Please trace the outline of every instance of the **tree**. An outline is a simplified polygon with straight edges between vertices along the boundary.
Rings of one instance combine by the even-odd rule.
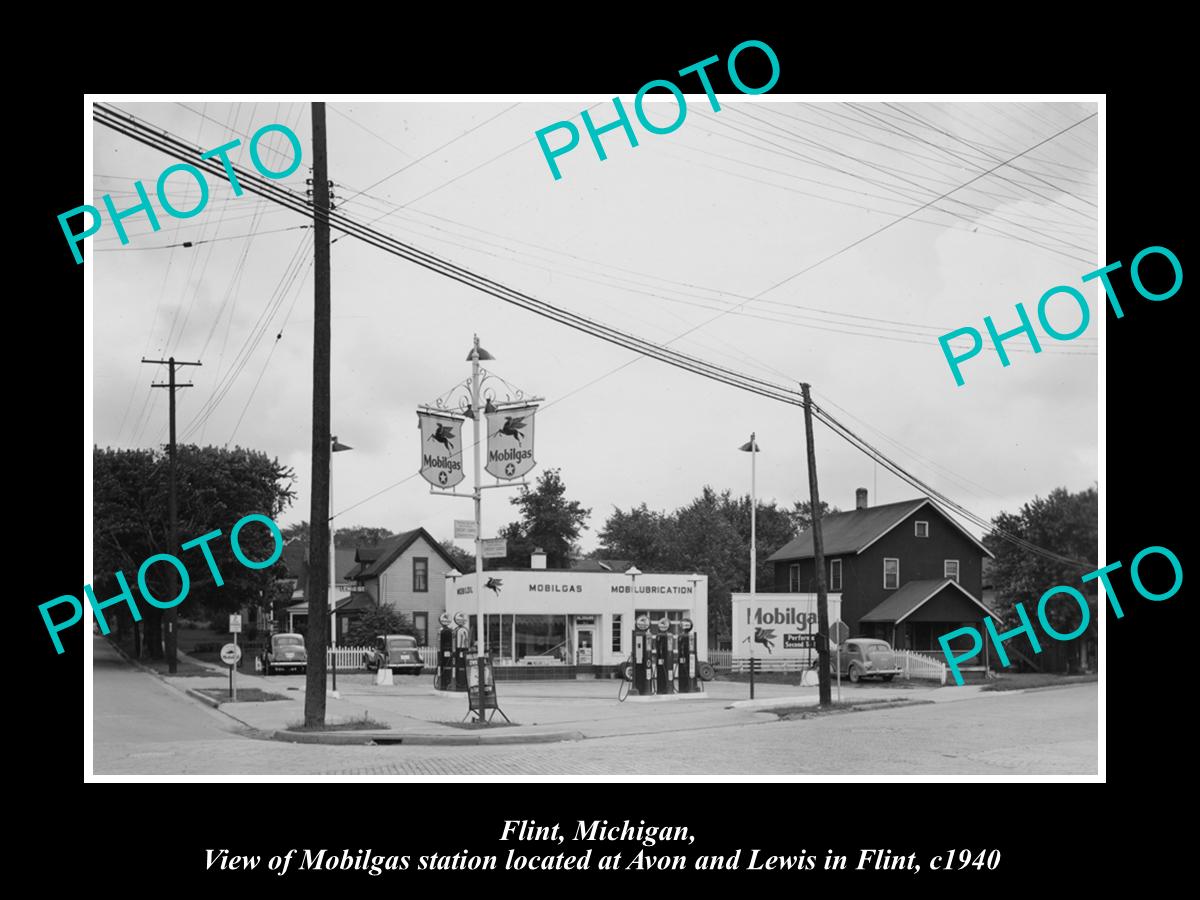
[[[417,635],[408,616],[400,613],[390,606],[383,605],[367,609],[364,613],[353,620],[347,630],[342,642],[346,646],[371,646],[378,635],[398,634]]]
[[[378,546],[388,539],[395,536],[389,529],[369,526],[336,527],[334,538],[336,548],[348,549]],[[307,520],[282,528],[285,540],[298,538],[308,545],[310,528]]]
[[[719,492],[707,485],[695,500],[671,513],[650,511],[644,503],[625,512],[616,507],[601,531],[599,556],[632,560],[643,571],[698,573],[708,576],[708,625],[713,636],[730,630],[731,593],[749,590],[751,506],[749,495],[734,497],[729,489]],[[773,567],[765,560],[796,535],[797,514],[807,515],[808,504],[797,503],[791,511],[781,508],[774,502],[758,501],[755,518],[758,568],[756,575],[758,585],[769,591],[773,581]]]
[[[474,554],[459,547],[452,540],[443,540],[439,542],[442,548],[453,561],[455,568],[461,573],[466,574],[475,572],[475,559]]]
[[[795,501],[791,510],[786,513],[792,523],[796,535],[812,528],[811,500],[803,501]],[[826,501],[821,501],[821,513],[822,519],[829,514],[841,512],[837,507],[830,507]]]
[[[218,586],[198,547],[188,551],[169,545],[168,496],[168,465],[166,453],[156,450],[93,448],[93,516],[94,590],[101,601],[120,591],[114,572],[121,571],[133,587],[142,562],[155,554],[168,553],[182,560],[190,576],[190,590],[181,608],[194,618],[201,609],[209,612],[232,611],[261,599],[273,583],[270,571],[249,569],[235,558],[228,538],[233,526],[246,515],[256,513],[275,519],[293,500],[294,471],[260,452],[248,449],[182,445],[177,448],[178,537],[182,543],[217,530],[221,535],[207,544],[225,584]],[[254,561],[269,558],[275,546],[270,530],[252,523],[238,534],[242,553]],[[147,650],[152,659],[161,657],[161,610],[147,603],[137,603],[146,623]],[[147,586],[156,598],[173,598],[173,567],[160,564],[147,570]],[[120,611],[128,612],[125,606],[109,608],[105,613]]]
[[[996,599],[996,611],[1011,628],[1020,624],[1015,604],[1021,601],[1032,619],[1034,605],[1044,592],[1057,585],[1078,585],[1081,575],[1096,568],[1098,556],[1098,493],[1095,487],[1076,493],[1060,487],[1055,489],[1045,498],[1036,497],[1015,514],[1001,512],[991,521],[994,527],[1065,557],[1079,561],[1089,567],[1050,559],[1031,553],[990,532],[982,541],[996,557],[992,568]],[[1060,633],[1073,632],[1081,622],[1082,613],[1077,604],[1061,601],[1048,603],[1045,611],[1049,623]],[[1067,661],[1078,659],[1081,644],[1071,641],[1067,646]],[[1092,620],[1095,626],[1094,602]]]
[[[533,491],[526,488],[510,502],[521,508],[521,520],[501,529],[499,535],[508,541],[508,555],[503,562],[507,567],[528,568],[533,550],[540,547],[546,552],[548,568],[568,569],[581,531],[585,529],[591,510],[582,507],[578,501],[568,501],[565,497],[565,486],[560,476],[560,469],[548,469],[541,474]]]

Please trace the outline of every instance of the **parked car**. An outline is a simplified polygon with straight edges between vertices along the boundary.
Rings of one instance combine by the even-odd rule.
[[[263,652],[261,657],[263,673],[269,675],[280,672],[305,673],[307,668],[307,659],[303,636],[295,633],[272,634],[269,643]]]
[[[852,683],[857,683],[864,678],[879,678],[888,683],[903,670],[891,647],[886,641],[870,638],[849,639],[841,646],[840,657],[840,666],[843,677],[848,677]],[[833,654],[836,665],[837,654]]]
[[[425,664],[418,650],[416,638],[408,635],[378,635],[374,646],[364,654],[364,664],[369,671],[377,671],[382,665],[390,668],[394,674],[421,674]]]

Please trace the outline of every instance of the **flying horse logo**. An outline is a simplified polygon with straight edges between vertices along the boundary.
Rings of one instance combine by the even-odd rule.
[[[762,644],[767,649],[768,653],[772,652],[774,647],[775,635],[774,629],[755,628],[754,638],[754,642]]]
[[[428,439],[444,445],[449,452],[454,453],[453,439],[454,435],[453,426],[438,424],[435,431]]]
[[[491,577],[486,582],[484,587],[491,590],[498,595],[501,591],[502,579]]]
[[[525,422],[525,416],[519,417],[506,417],[504,425],[500,428],[498,433],[514,438],[521,445],[523,438],[523,429],[526,427]]]

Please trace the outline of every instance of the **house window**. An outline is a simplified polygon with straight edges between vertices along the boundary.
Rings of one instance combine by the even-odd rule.
[[[842,589],[842,560],[833,558],[830,562],[830,567],[829,590],[833,592],[840,592]]]
[[[799,564],[791,564],[788,570],[788,593],[794,593],[799,592]]]
[[[612,652],[619,655],[622,651],[622,616],[616,613],[612,618],[611,644]]]
[[[928,521],[915,521],[915,536],[918,538],[929,538],[929,525]]]
[[[417,641],[419,646],[428,646],[428,612],[413,612],[413,623]]]
[[[884,582],[883,587],[888,590],[897,589],[899,586],[899,558],[885,558],[883,562]]]
[[[959,580],[959,560],[944,560],[944,578],[952,579],[957,583]]]
[[[428,592],[428,558],[416,557],[413,560],[413,592]]]

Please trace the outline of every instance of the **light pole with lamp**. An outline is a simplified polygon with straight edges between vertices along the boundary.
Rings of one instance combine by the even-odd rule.
[[[752,601],[756,591],[756,456],[760,449],[755,441],[755,433],[752,432],[750,440],[739,448],[740,451],[749,452],[751,457],[751,528],[750,551],[750,592]],[[754,676],[755,672],[754,635],[749,636],[750,664],[750,698],[754,699]]]
[[[330,511],[329,528],[329,581],[328,600],[330,615],[329,641],[332,652],[331,676],[332,680],[331,695],[338,698],[336,677],[337,671],[337,659],[336,648],[337,626],[335,588],[336,579],[335,564],[335,530],[333,524],[333,453],[352,450],[351,446],[339,443],[337,436],[331,436],[330,472],[329,477],[329,507]]]
[[[493,356],[480,346],[479,338],[475,334],[472,348],[467,358],[472,363],[471,390],[469,411],[473,422],[474,445],[473,449],[474,479],[473,495],[475,528],[475,566],[474,593],[476,601],[477,636],[476,649],[478,659],[482,659],[485,639],[481,575],[482,569],[482,540],[481,517],[482,481],[480,425],[484,411],[481,407],[480,396],[480,360],[494,360]]]

